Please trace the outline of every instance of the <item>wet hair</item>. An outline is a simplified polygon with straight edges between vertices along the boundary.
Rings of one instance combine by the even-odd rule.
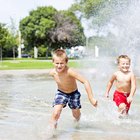
[[[66,53],[65,50],[61,49],[58,49],[54,51],[53,54],[53,60],[54,62],[54,58],[55,56],[59,57],[64,58],[66,62],[68,62],[68,58]]]
[[[131,61],[131,59],[126,55],[120,55],[117,59],[117,63],[119,64],[120,63],[120,59],[124,58],[122,59],[128,59],[130,63]]]

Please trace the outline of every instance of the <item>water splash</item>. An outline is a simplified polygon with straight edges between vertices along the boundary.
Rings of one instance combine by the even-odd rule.
[[[134,67],[135,65],[135,64],[139,62],[139,57],[140,47],[139,49],[140,39],[139,37],[140,33],[140,15],[139,17],[140,9],[140,1],[136,0],[130,3],[132,4],[127,8],[124,12],[122,8],[122,12],[118,15],[117,16],[115,15],[106,26],[103,27],[102,31],[107,33],[105,34],[107,34],[111,33],[114,37],[112,44],[117,48],[117,55],[124,54],[126,54],[130,56],[132,60],[133,64]]]

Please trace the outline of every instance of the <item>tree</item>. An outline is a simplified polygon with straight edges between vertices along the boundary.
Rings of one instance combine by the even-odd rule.
[[[58,12],[55,16],[55,22],[57,23],[55,28],[53,28],[50,32],[50,36],[53,46],[57,45],[56,46],[55,48],[60,47],[67,48],[71,48],[69,47],[80,45],[84,45],[85,39],[85,37],[83,31],[83,27],[82,27],[80,22],[77,18],[73,12],[69,11],[62,11]]]
[[[16,26],[14,22],[13,18],[9,18],[11,19],[11,25],[9,27],[10,36],[9,37],[10,42],[8,43],[10,44],[12,48],[12,53],[13,51],[12,55],[13,53],[13,58],[15,59],[17,52],[17,48],[19,45],[19,36],[18,32],[16,28]]]
[[[0,23],[0,57],[2,61],[2,56],[9,56],[9,54],[8,53],[12,50],[13,46],[16,46],[16,38],[12,35],[14,34],[11,34],[9,30],[7,30],[9,29],[5,27],[5,24]]]
[[[92,19],[93,22],[91,23],[95,26],[96,24],[96,28],[98,25],[98,27],[103,26],[107,23],[116,15],[121,13],[123,8],[124,9],[128,10],[127,9],[128,4],[132,1],[130,0],[76,0],[76,3],[71,6],[70,10],[73,11],[79,15],[80,15],[80,20],[81,18]]]
[[[7,43],[8,32],[6,28],[4,27],[5,25],[0,23],[0,58],[2,62],[2,48],[5,47],[6,41]]]
[[[73,45],[83,44],[85,38],[82,27],[79,20],[76,17],[71,11],[58,11],[54,8],[50,6],[48,7],[38,7],[37,9],[30,12],[29,15],[20,21],[20,26],[21,35],[24,40],[25,46],[27,46],[27,49],[30,50],[35,46],[38,47],[42,45],[46,46],[47,47],[46,51],[62,47],[70,47]]]
[[[13,57],[15,60],[16,54],[17,43],[16,40],[16,36],[12,36],[14,35],[10,33],[9,32],[6,38],[6,44],[5,42],[3,53],[5,57]]]
[[[47,7],[40,7],[36,10],[34,10],[29,13],[29,16],[26,17],[20,21],[20,26],[21,36],[24,40],[25,46],[27,46],[28,51],[29,50],[33,48],[34,46],[38,47],[39,46],[43,44],[41,43],[45,43],[48,42],[48,38],[47,35],[49,30],[55,26],[55,22],[54,21],[53,16],[56,12],[57,11],[53,8],[51,7],[45,8]]]

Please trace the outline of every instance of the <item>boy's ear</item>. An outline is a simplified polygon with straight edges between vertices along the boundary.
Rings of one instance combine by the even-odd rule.
[[[68,58],[66,58],[66,63],[68,63]]]

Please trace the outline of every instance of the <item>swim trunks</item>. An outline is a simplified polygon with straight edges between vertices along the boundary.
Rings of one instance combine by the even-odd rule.
[[[75,90],[75,91],[68,94],[63,92],[64,91],[61,91],[58,89],[54,99],[53,106],[61,104],[65,106],[62,107],[66,107],[67,103],[68,105],[71,109],[80,109],[81,108],[80,99],[81,95],[79,91],[77,90]]]
[[[125,103],[126,105],[126,109],[127,113],[128,113],[130,106],[131,103],[128,103],[127,101],[127,97],[130,95],[127,93],[123,93],[116,90],[114,93],[113,100],[116,104],[118,107],[121,103]]]

